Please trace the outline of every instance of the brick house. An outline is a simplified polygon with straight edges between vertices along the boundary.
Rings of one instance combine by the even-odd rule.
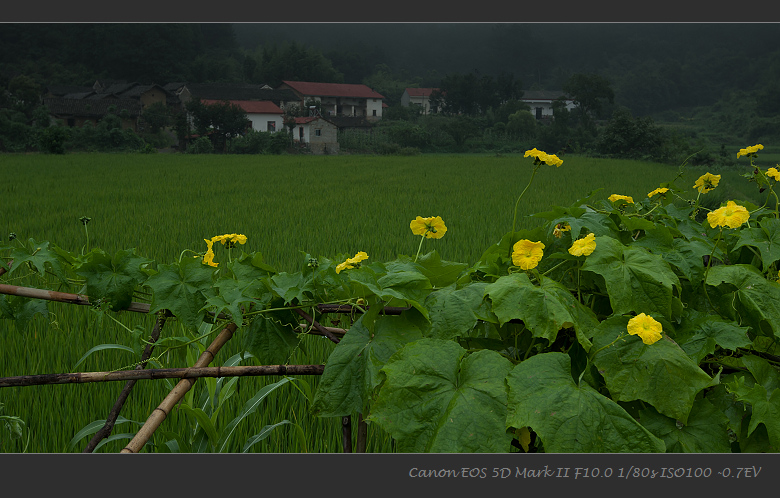
[[[339,154],[338,131],[338,127],[332,122],[320,116],[311,116],[309,117],[299,117],[295,118],[295,128],[293,128],[293,137],[294,141],[301,145],[308,144],[311,150],[316,154]]]
[[[80,127],[89,122],[95,125],[108,114],[112,106],[120,117],[123,129],[131,129],[137,132],[137,125],[142,109],[139,101],[130,99],[110,99],[94,100],[54,97],[43,99],[50,116],[55,120],[62,120],[66,126],[75,127]]]
[[[304,109],[307,101],[313,100],[319,103],[322,116],[346,116],[365,117],[370,120],[378,120],[382,118],[383,102],[384,96],[365,85],[355,84],[325,83],[290,81],[284,81],[276,90],[291,90],[297,95],[299,108]]]

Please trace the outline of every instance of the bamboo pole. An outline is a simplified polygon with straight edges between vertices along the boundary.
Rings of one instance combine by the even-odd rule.
[[[262,365],[256,366],[214,367],[129,370],[106,372],[91,372],[31,375],[0,378],[0,388],[7,387],[19,387],[36,385],[73,384],[151,379],[151,380],[168,378],[195,379],[202,377],[230,377],[280,375],[321,375],[324,370],[324,365]]]
[[[104,425],[91,439],[83,451],[83,453],[92,453],[100,441],[108,437],[111,433],[117,419],[137,380],[135,379],[127,381],[109,414]],[[154,346],[158,339],[166,320],[166,313],[160,313],[157,318],[151,334],[149,344],[147,344],[141,357],[141,363],[135,367],[135,370],[144,370],[147,361],[151,356]]]
[[[350,415],[342,417],[342,439],[343,453],[352,453],[352,447],[351,424],[351,417]]]
[[[88,306],[92,305],[87,296],[78,294],[66,293],[41,289],[10,285],[6,284],[0,284],[0,294],[14,295],[19,296],[67,303]],[[125,309],[128,311],[143,313],[149,313],[150,305],[146,303],[133,302]]]
[[[300,309],[294,310],[302,317],[311,324],[314,328],[333,342],[337,344],[340,342],[340,339],[330,332],[327,327],[322,326],[319,322],[315,320],[309,315]]]
[[[362,413],[358,413],[358,429],[357,444],[356,453],[365,453],[367,441],[367,424],[362,417]]]
[[[120,453],[136,453],[142,448],[174,407],[193,386],[196,379],[184,377],[170,392],[162,402],[152,413],[136,435]],[[192,368],[200,368],[205,367],[213,361],[215,355],[221,348],[233,335],[237,327],[234,323],[230,323],[224,328],[207,349],[201,355]],[[152,370],[144,370],[138,372],[149,372]]]

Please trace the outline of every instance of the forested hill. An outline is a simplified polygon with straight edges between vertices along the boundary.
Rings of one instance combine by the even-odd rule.
[[[513,74],[526,89],[559,89],[573,73],[595,73],[607,78],[615,91],[616,101],[639,115],[683,107],[713,104],[729,91],[740,90],[768,101],[780,93],[780,24],[314,24],[3,24],[0,28],[0,83],[4,89],[13,77],[22,74],[32,77],[41,86],[52,84],[90,85],[98,78],[163,83],[175,81],[278,83],[283,79],[365,83],[388,95],[392,103],[404,86],[435,86],[447,74],[476,72],[483,75]]]

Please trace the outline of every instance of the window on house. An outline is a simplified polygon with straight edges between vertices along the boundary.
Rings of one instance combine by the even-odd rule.
[[[543,108],[540,107],[536,107],[536,119],[540,119],[542,118],[542,114]]]
[[[270,132],[274,132],[276,129],[276,125],[275,121],[271,121],[267,122],[267,131]]]
[[[321,137],[321,131],[323,130],[319,129],[316,129],[315,132],[315,136],[319,137],[320,135]]]
[[[377,116],[377,111],[375,110],[373,110],[372,113],[373,116]]]

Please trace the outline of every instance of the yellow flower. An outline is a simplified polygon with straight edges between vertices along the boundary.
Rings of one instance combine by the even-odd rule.
[[[666,188],[658,188],[648,193],[648,198],[652,198],[654,195],[659,194],[665,194],[670,189]]]
[[[575,256],[589,255],[596,249],[595,234],[591,233],[585,237],[577,240],[573,242],[572,246],[568,249],[569,253]]]
[[[447,230],[447,228],[440,216],[423,218],[418,215],[416,219],[411,221],[410,226],[411,229],[414,234],[423,236],[427,238],[434,238],[438,239],[443,237]]]
[[[554,154],[548,154],[535,148],[525,151],[524,157],[534,157],[538,161],[545,164],[558,167],[562,165],[563,161]]]
[[[780,171],[779,171],[774,167],[767,169],[766,175],[772,178],[776,181],[780,181]]]
[[[707,219],[711,227],[722,226],[726,226],[730,228],[736,228],[748,221],[750,214],[746,208],[738,205],[733,201],[728,201],[727,205],[708,213]]]
[[[762,144],[758,144],[753,146],[742,149],[737,153],[737,158],[738,158],[744,155],[745,156],[749,156],[754,155],[760,150],[764,148]]]
[[[567,223],[560,223],[555,226],[555,227],[553,231],[553,235],[557,238],[561,238],[563,234],[563,232],[570,231],[571,229],[570,225]]]
[[[214,263],[213,259],[215,255],[213,251],[213,240],[205,239],[204,240],[207,244],[207,251],[203,257],[202,263],[214,267],[218,266],[218,263]]]
[[[632,335],[638,335],[646,345],[650,345],[661,339],[662,325],[653,318],[642,313],[629,320],[627,327],[628,333]]]
[[[629,196],[625,196],[616,194],[612,194],[609,198],[610,202],[614,202],[618,200],[624,200],[628,202],[629,203],[634,203],[633,198]]]
[[[368,258],[367,252],[359,251],[353,258],[349,258],[344,262],[337,265],[336,269],[336,273],[340,273],[342,271],[346,269],[350,269],[354,268],[359,265],[360,262]]]
[[[721,175],[713,175],[709,172],[697,179],[693,187],[698,189],[699,193],[706,193],[714,189],[718,185]]]
[[[545,245],[541,242],[534,242],[524,239],[515,243],[513,247],[512,260],[514,265],[519,267],[524,270],[528,270],[536,267],[542,258]]]

